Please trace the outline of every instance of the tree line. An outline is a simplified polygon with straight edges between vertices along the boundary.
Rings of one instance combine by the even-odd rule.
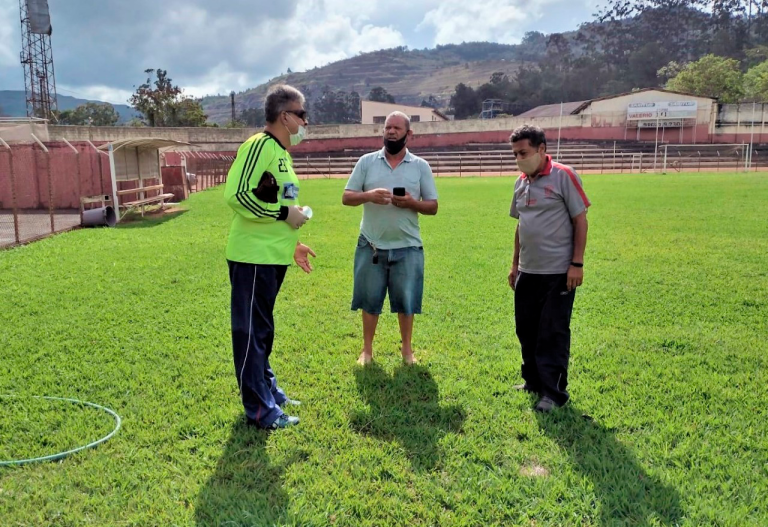
[[[537,32],[526,33],[520,45],[525,61],[512,77],[497,72],[484,84],[475,89],[462,83],[456,86],[448,109],[458,119],[474,117],[480,113],[483,99],[500,99],[509,113],[518,114],[540,105],[585,100],[644,88],[659,87],[717,98],[722,102],[768,101],[768,2],[753,0],[609,0],[593,21],[583,24],[577,32],[547,35]]]

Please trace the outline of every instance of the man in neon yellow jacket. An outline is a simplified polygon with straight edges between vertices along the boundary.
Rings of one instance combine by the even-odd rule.
[[[265,106],[266,125],[264,131],[253,136],[241,145],[229,172],[225,190],[226,203],[234,210],[226,251],[231,287],[231,316],[233,353],[238,385],[248,423],[262,428],[276,429],[298,424],[299,418],[284,413],[283,407],[299,405],[298,401],[290,399],[279,387],[269,362],[274,336],[273,308],[288,267],[293,260],[308,274],[312,269],[307,256],[316,256],[312,250],[299,242],[299,229],[307,221],[309,209],[299,206],[300,183],[293,169],[289,148],[298,144],[304,138],[307,122],[304,96],[292,86],[280,85],[272,88],[266,97]]]

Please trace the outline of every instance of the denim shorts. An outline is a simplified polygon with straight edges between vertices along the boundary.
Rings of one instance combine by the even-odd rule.
[[[423,290],[424,264],[424,253],[422,247],[410,247],[394,249],[376,249],[376,263],[374,263],[374,249],[365,237],[359,236],[354,263],[354,286],[351,310],[363,309],[367,313],[377,315],[381,314],[385,297],[388,291],[391,312],[409,315],[421,313]]]

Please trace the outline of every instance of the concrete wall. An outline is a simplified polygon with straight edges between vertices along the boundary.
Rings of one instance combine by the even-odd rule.
[[[550,138],[556,136],[560,117],[532,119],[527,120],[513,117],[488,120],[451,121],[440,123],[414,123],[414,144],[433,147],[446,146],[456,146],[469,143],[506,142],[512,129],[524,123],[535,124],[544,128]],[[303,154],[375,147],[380,147],[383,130],[382,125],[330,125],[309,128],[308,139],[292,151],[298,154]],[[604,120],[603,116],[593,114],[589,116],[563,116],[561,137],[572,140],[628,140],[655,141],[656,128],[638,130],[615,124],[610,117]],[[130,137],[162,137],[194,143],[197,149],[215,152],[235,152],[242,142],[260,130],[256,129],[228,130],[208,129],[204,132],[198,132],[194,129],[144,129],[144,134],[132,132]],[[737,130],[736,123],[700,123],[695,127],[686,127],[681,142],[678,129],[665,129],[665,137],[669,134],[675,135],[674,142],[695,143],[729,143],[735,141],[734,135],[748,139],[753,131],[750,121],[741,121]],[[121,128],[116,129],[122,133],[112,133],[112,129],[80,127],[50,127],[51,141],[66,138],[71,142],[91,138],[95,144],[128,136]],[[768,131],[765,124],[768,119],[768,108],[765,122],[756,121],[754,131],[758,142],[768,142]]]
[[[434,148],[459,146],[470,143],[505,143],[512,129],[526,123],[542,126],[551,139],[556,137],[558,127],[562,126],[562,139],[589,141],[637,140],[655,142],[657,134],[655,128],[638,130],[626,127],[626,106],[630,101],[642,99],[657,100],[662,96],[668,96],[668,100],[676,95],[650,91],[609,100],[595,102],[581,115],[566,115],[561,117],[529,118],[509,117],[487,120],[471,120],[413,123],[414,136],[413,146]],[[35,132],[42,140],[59,141],[66,139],[72,142],[91,141],[98,144],[119,139],[146,137],[167,138],[194,144],[196,150],[216,152],[232,152],[259,129],[107,127],[48,126]],[[709,99],[698,98],[700,118],[698,126],[685,128],[682,139],[678,129],[661,130],[665,141],[689,143],[712,142],[730,143],[748,140],[753,131],[750,120],[740,119],[748,113],[751,119],[751,105],[725,105],[718,115]],[[380,148],[383,131],[382,124],[309,126],[308,139],[292,151],[297,155],[342,151],[346,149],[367,150]],[[755,123],[756,141],[761,142],[768,140],[763,117],[767,110],[760,106],[760,121]],[[32,141],[29,131],[17,127],[13,133],[16,140]],[[705,117],[708,111],[721,118],[717,125],[714,119]],[[675,96],[684,99],[688,96]]]
[[[729,125],[734,125],[746,123],[750,126],[754,122],[756,126],[761,126],[766,120],[766,103],[743,103],[739,104],[721,104],[717,116],[717,121],[720,126]]]
[[[213,128],[170,128],[59,126],[52,125],[47,127],[51,142],[66,139],[70,141],[87,141],[100,142],[150,137],[171,139],[198,144],[215,144],[219,143],[240,144],[246,139],[261,130],[256,128],[233,129]],[[412,128],[416,134],[443,134],[469,132],[506,130],[508,134],[514,127],[527,122],[532,122],[546,128],[557,128],[559,117],[535,119],[524,119],[513,117],[488,120],[468,120],[413,123]],[[358,124],[356,125],[309,125],[307,139],[344,138],[383,136],[383,124]],[[580,116],[563,116],[563,126],[577,124],[581,127],[582,123]]]
[[[39,140],[45,142],[50,140],[47,125],[43,124],[34,124],[22,123],[17,121],[13,122],[3,121],[0,120],[0,138],[8,143],[21,142],[28,142],[33,141],[30,134],[34,134]]]
[[[576,140],[630,140],[637,137],[636,129],[625,130],[626,108],[622,112],[592,113],[559,117],[529,118],[509,117],[486,120],[468,120],[413,123],[412,128],[419,144],[427,146],[455,146],[468,143],[487,142],[506,142],[512,129],[523,124],[534,124],[543,128],[551,138],[556,135],[558,127],[562,125],[562,138]],[[49,134],[53,141],[65,138],[71,141],[87,141],[101,142],[128,138],[151,137],[162,137],[195,144],[202,150],[221,152],[235,151],[244,140],[261,130],[257,129],[184,128],[77,127],[67,126],[49,126]],[[308,126],[307,140],[292,151],[298,154],[379,147],[383,133],[383,124],[359,124],[355,125],[330,125]],[[710,142],[709,131],[710,121],[702,121],[695,131],[686,129],[685,142]],[[641,130],[640,140],[654,141],[655,131]]]
[[[104,142],[124,139],[147,138],[164,138],[193,143],[241,143],[248,137],[260,131],[259,129],[229,129],[209,127],[197,128],[163,128],[141,127],[127,127],[121,126],[107,127],[68,126],[49,125],[48,130],[51,141],[61,140],[65,138],[70,141],[83,141]]]
[[[80,196],[106,193],[111,194],[108,156],[97,153],[89,144],[75,144],[78,154],[64,143],[46,143],[47,153],[35,144],[14,145],[10,150],[0,147],[0,205],[0,209],[11,209],[14,205],[20,209],[47,209],[52,200],[55,209],[75,209],[79,207]]]
[[[421,123],[413,123],[414,137],[413,146],[433,148],[459,146],[470,143],[502,143],[507,141],[511,130],[520,125],[528,123],[542,126],[550,138],[556,138],[560,117],[529,119],[509,117],[489,120],[475,120]],[[74,141],[91,138],[97,145],[107,140],[129,137],[162,137],[194,143],[199,150],[218,152],[235,152],[242,142],[260,130],[256,129],[224,130],[212,128],[206,129],[127,129],[123,128],[49,127],[52,140],[64,138]],[[309,127],[308,139],[291,151],[296,155],[380,148],[383,125],[332,125]],[[656,128],[644,129],[626,128],[623,122],[617,126],[618,116],[614,118],[599,114],[563,116],[561,135],[563,139],[578,141],[593,141],[634,140],[654,142],[656,138]],[[679,129],[659,130],[665,141],[689,143],[738,142],[734,138],[737,131],[735,124],[715,126],[708,121],[693,127],[686,127],[681,139]],[[768,132],[763,125],[755,124],[756,142],[768,142]],[[747,140],[752,132],[751,124],[742,122],[738,130],[738,136]]]
[[[718,131],[716,143],[748,143],[752,142],[756,144],[763,144],[768,143],[768,127],[765,123],[756,122],[753,128],[752,123],[743,123],[739,126],[733,125],[722,125],[717,128]]]

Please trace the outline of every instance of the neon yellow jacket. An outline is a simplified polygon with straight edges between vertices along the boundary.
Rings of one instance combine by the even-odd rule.
[[[225,258],[232,261],[257,264],[291,265],[298,240],[298,231],[284,221],[288,214],[287,206],[298,205],[299,181],[293,169],[291,156],[275,137],[265,131],[251,137],[240,146],[236,158],[229,171],[225,191],[226,202],[235,212],[230,229]],[[274,176],[277,184],[276,204],[258,198],[254,193],[267,172]]]

